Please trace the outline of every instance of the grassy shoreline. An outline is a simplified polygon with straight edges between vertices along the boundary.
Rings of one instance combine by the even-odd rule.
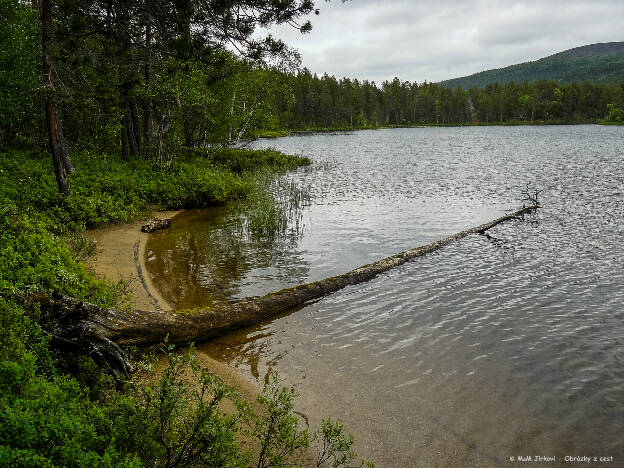
[[[366,130],[377,130],[401,128],[457,127],[509,126],[537,126],[560,125],[575,125],[600,124],[604,121],[578,121],[556,120],[537,121],[509,120],[511,121],[497,122],[459,123],[422,123],[416,124],[394,125],[364,126],[353,126],[311,127],[274,131],[260,131],[253,133],[252,138],[264,138],[269,139],[282,137],[296,134],[317,133],[342,132]]]

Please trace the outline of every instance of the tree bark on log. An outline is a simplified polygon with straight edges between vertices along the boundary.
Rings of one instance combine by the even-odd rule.
[[[42,295],[32,298],[40,305],[44,315],[41,326],[52,335],[53,340],[66,348],[82,349],[108,368],[119,374],[128,374],[131,370],[130,364],[118,345],[152,346],[161,343],[167,337],[169,343],[179,344],[205,340],[291,310],[348,286],[363,283],[394,267],[401,265],[414,258],[423,256],[471,234],[482,233],[495,226],[508,220],[517,219],[540,206],[529,206],[481,225],[457,233],[435,242],[396,254],[340,275],[282,290],[260,297],[252,297],[236,302],[225,302],[209,308],[200,308],[178,311],[134,311],[128,312],[102,308],[73,298],[57,295]]]

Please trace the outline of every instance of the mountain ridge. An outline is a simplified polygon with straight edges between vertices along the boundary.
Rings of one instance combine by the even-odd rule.
[[[624,41],[619,42],[597,43],[576,47],[535,60],[494,69],[487,70],[466,76],[442,81],[438,83],[451,88],[461,87],[468,88],[476,86],[481,87],[494,83],[504,84],[512,81],[517,82],[542,80],[552,80],[560,83],[564,83],[588,81],[594,83],[609,83],[624,82]]]

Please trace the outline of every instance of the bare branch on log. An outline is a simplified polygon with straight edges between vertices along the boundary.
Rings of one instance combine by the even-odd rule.
[[[544,190],[531,189],[530,183],[527,183],[523,193],[524,196],[523,201],[527,202],[536,207],[541,207],[541,204],[538,199],[539,196]]]

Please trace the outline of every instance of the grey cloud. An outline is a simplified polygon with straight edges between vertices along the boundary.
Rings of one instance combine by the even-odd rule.
[[[591,43],[623,40],[620,26],[624,21],[624,3],[620,0],[474,0],[470,1],[450,0],[394,1],[354,0],[345,3],[335,0],[331,3],[317,2],[322,14],[311,18],[314,28],[311,33],[303,36],[286,26],[270,31],[301,51],[304,65],[314,72],[380,82],[398,76],[401,80],[418,81],[436,81],[535,59],[570,48]]]

